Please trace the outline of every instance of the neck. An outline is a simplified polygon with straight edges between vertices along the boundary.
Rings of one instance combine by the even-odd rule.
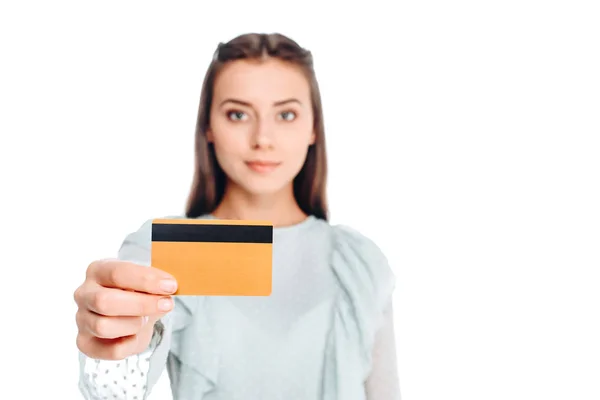
[[[275,226],[287,226],[296,224],[302,222],[307,216],[300,208],[295,199],[293,192],[293,186],[290,184],[289,186],[277,193],[258,196],[247,193],[237,186],[232,184],[228,184],[223,198],[221,202],[212,214],[217,218],[222,219],[247,220],[259,220],[270,221]]]

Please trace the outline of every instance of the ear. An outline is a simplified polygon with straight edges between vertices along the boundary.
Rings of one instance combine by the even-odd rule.
[[[314,145],[316,140],[316,133],[313,131],[311,135],[310,141],[309,143],[310,145]]]
[[[207,140],[208,143],[212,143],[214,140],[214,136],[212,131],[209,127],[206,132],[206,136]]]

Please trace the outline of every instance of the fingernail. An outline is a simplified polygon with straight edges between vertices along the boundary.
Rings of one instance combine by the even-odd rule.
[[[148,316],[143,316],[142,319],[142,326],[143,326],[148,322],[149,318]]]
[[[168,293],[172,293],[176,291],[177,287],[177,283],[175,281],[171,280],[162,280],[159,285],[161,289],[162,290]]]
[[[158,308],[162,311],[169,311],[172,307],[173,304],[171,299],[160,299],[158,303]]]

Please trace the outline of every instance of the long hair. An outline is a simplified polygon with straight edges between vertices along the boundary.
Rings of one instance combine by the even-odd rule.
[[[313,66],[313,61],[311,53],[286,36],[277,33],[269,34],[250,33],[239,36],[226,43],[220,43],[206,72],[201,92],[195,132],[195,167],[193,179],[186,206],[186,217],[193,218],[211,213],[223,199],[227,178],[217,161],[213,145],[208,142],[206,134],[210,124],[210,115],[215,79],[225,64],[234,60],[276,58],[295,65],[301,69],[309,82],[311,90],[311,97],[314,121],[315,142],[309,147],[304,165],[293,181],[293,192],[299,207],[307,214],[324,220],[328,220],[328,212],[326,190],[327,166],[324,125],[321,96]]]

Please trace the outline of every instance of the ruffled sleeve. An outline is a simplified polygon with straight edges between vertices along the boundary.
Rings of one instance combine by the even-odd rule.
[[[325,369],[323,398],[327,400],[362,400],[366,398],[364,385],[369,375],[372,364],[372,355],[376,334],[384,322],[384,316],[395,288],[396,280],[385,255],[373,241],[355,230],[345,226],[333,226],[331,229],[332,251],[330,263],[339,285],[339,291],[334,305],[332,326],[329,335],[325,358]]]

